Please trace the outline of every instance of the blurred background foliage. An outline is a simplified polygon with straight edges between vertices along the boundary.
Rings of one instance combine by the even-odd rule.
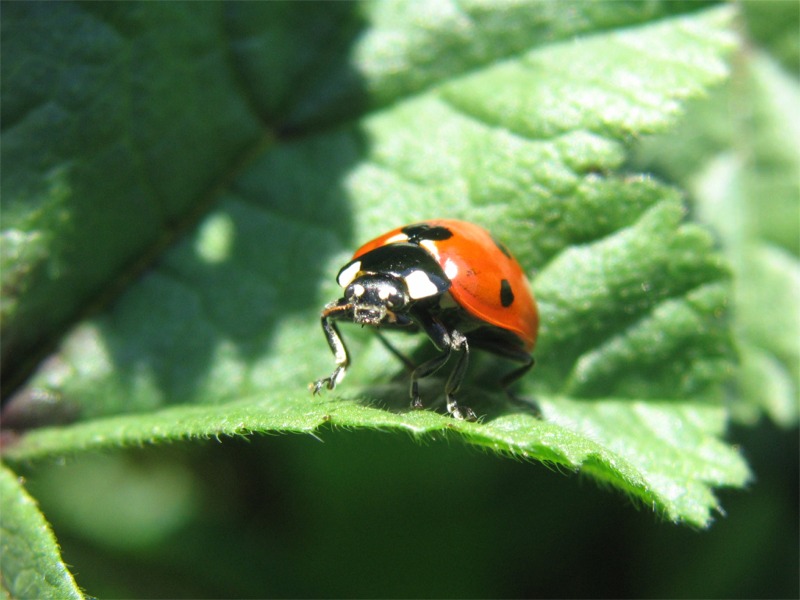
[[[757,479],[748,490],[720,493],[726,511],[708,531],[699,532],[662,522],[646,507],[633,511],[629,500],[581,478],[492,456],[459,444],[419,444],[400,435],[324,430],[319,441],[303,436],[253,437],[88,455],[21,473],[52,524],[67,562],[82,587],[97,597],[302,597],[306,596],[485,597],[798,597],[798,500],[797,357],[758,339],[758,313],[767,318],[773,309],[768,288],[747,316],[756,321],[738,331],[741,346],[758,349],[785,384],[764,409],[770,418],[760,418],[737,399],[763,389],[763,370],[739,380],[730,401],[743,407],[728,438],[741,445]],[[788,137],[799,117],[777,110],[798,93],[800,4],[793,2],[745,2],[742,23],[748,44],[735,59],[732,81],[708,99],[695,103],[673,135],[641,141],[630,168],[649,170],[690,190],[695,211],[715,229],[735,268],[741,270],[754,243],[778,252],[797,270],[799,210],[796,167],[797,137]],[[745,231],[728,217],[764,213],[755,232],[749,219]],[[765,97],[757,81],[766,72],[778,82]],[[730,195],[731,190],[760,190],[759,195]],[[787,90],[785,99],[776,97],[774,89]],[[785,124],[768,132],[764,123]]]

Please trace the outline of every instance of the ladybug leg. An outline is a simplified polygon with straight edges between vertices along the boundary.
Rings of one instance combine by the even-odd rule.
[[[464,379],[469,360],[469,346],[465,337],[457,331],[451,332],[451,347],[456,350],[461,351],[455,367],[449,377],[445,389],[447,401],[447,410],[453,417],[460,420],[475,421],[478,419],[472,408],[459,406],[455,399],[454,395],[458,392]]]
[[[452,349],[450,334],[445,326],[439,321],[424,315],[419,315],[418,320],[426,333],[434,345],[442,354],[418,366],[412,371],[410,387],[411,404],[414,409],[421,409],[423,406],[419,393],[418,380],[434,373],[440,369],[449,359]]]
[[[463,381],[468,363],[469,350],[466,337],[456,330],[450,331],[438,320],[431,318],[419,318],[420,323],[435,346],[442,354],[421,365],[414,370],[411,377],[411,387],[410,391],[413,408],[422,408],[422,402],[419,395],[418,386],[418,379],[433,374],[447,362],[453,351],[459,351],[460,355],[455,367],[448,378],[445,390],[448,412],[456,419],[473,421],[478,419],[475,414],[470,408],[458,406],[454,396]]]
[[[510,388],[511,385],[523,376],[534,366],[535,362],[534,357],[526,353],[521,353],[516,357],[512,356],[508,356],[508,358],[526,363],[520,367],[512,371],[500,379],[500,384],[509,399],[516,403],[524,406],[531,410],[534,416],[538,418],[542,418],[542,412],[535,399],[526,399],[514,393]]]
[[[508,388],[515,382],[527,373],[535,364],[534,358],[527,352],[521,348],[511,346],[498,340],[477,337],[473,337],[473,344],[480,348],[496,355],[521,364],[522,365],[502,377],[499,382],[502,388],[509,394]]]
[[[535,362],[534,357],[526,353],[522,353],[514,356],[508,356],[508,358],[519,361],[524,363],[521,367],[517,368],[501,378],[500,383],[501,387],[508,393],[510,393],[508,388],[515,382],[522,377],[534,366]]]
[[[426,362],[414,369],[411,376],[410,393],[412,406],[415,410],[424,408],[419,392],[418,380],[428,376],[436,372],[450,359],[451,350],[448,346],[440,355]]]
[[[333,303],[326,306],[321,315],[321,324],[330,348],[335,357],[336,367],[330,376],[313,382],[309,387],[316,396],[323,387],[332,390],[343,379],[350,362],[348,352],[343,340],[334,321],[342,319],[352,319],[352,304],[342,302]]]
[[[407,370],[413,372],[415,368],[415,364],[406,356],[396,348],[394,346],[380,331],[376,331],[376,334],[379,340],[385,348],[403,363]]]
[[[519,348],[508,347],[504,344],[486,342],[484,339],[480,344],[481,348],[502,357],[523,364],[505,375],[499,380],[499,384],[510,400],[514,402],[525,406],[532,410],[536,416],[541,416],[541,411],[534,400],[530,399],[525,399],[512,392],[510,388],[515,382],[521,378],[534,366],[535,362],[534,358],[530,354]]]

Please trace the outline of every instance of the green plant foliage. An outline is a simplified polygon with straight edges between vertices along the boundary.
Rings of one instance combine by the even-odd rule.
[[[731,82],[707,100],[692,103],[685,119],[671,133],[646,141],[639,153],[640,166],[658,169],[686,185],[695,200],[698,216],[715,229],[735,273],[734,328],[741,363],[737,370],[738,392],[734,407],[737,418],[750,423],[764,413],[784,427],[796,426],[800,411],[800,314],[796,308],[800,290],[800,198],[797,185],[800,157],[796,141],[800,135],[800,123],[795,108],[800,100],[800,83],[772,57],[758,50],[741,55]],[[797,40],[795,29],[792,36],[781,35],[787,23],[785,11],[798,12],[794,3],[748,3],[748,15],[753,15],[757,35],[774,34],[773,40]]]
[[[645,175],[620,172],[633,137],[666,130],[686,101],[727,77],[726,55],[736,45],[731,7],[641,3],[549,3],[429,5],[380,2],[315,4],[301,17],[294,3],[52,5],[4,9],[3,53],[18,69],[3,68],[4,169],[3,328],[12,350],[25,356],[44,338],[52,338],[94,298],[121,292],[93,316],[78,320],[27,384],[16,410],[43,390],[78,421],[29,431],[3,453],[13,465],[90,450],[258,433],[313,432],[329,426],[403,431],[425,439],[448,437],[506,454],[582,471],[620,489],[674,521],[706,527],[718,505],[712,488],[744,485],[750,474],[738,451],[722,442],[727,416],[720,393],[733,370],[733,353],[726,313],[731,276],[708,231],[686,219],[681,192]],[[409,411],[405,377],[371,332],[345,328],[356,364],[337,391],[313,398],[306,383],[329,372],[333,363],[318,324],[318,309],[339,294],[333,275],[356,245],[398,224],[437,216],[464,218],[486,225],[517,254],[532,280],[543,317],[535,369],[517,390],[523,401],[512,405],[496,389],[497,360],[477,359],[463,400],[483,416],[480,423],[457,422],[437,411]],[[442,381],[424,385],[423,396],[435,410]],[[47,43],[33,43],[48,30],[63,32]],[[397,338],[412,353],[421,340]],[[535,400],[543,414],[537,419],[527,401]]]
[[[0,466],[0,571],[2,575],[2,593],[5,598],[49,598],[80,599],[84,598],[73,578],[62,561],[56,539],[35,502],[26,492],[16,475],[4,466]]]

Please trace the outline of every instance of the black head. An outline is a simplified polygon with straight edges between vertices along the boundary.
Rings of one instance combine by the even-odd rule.
[[[403,313],[408,307],[411,300],[404,282],[400,279],[390,276],[374,274],[368,274],[357,278],[345,288],[345,298],[353,309],[353,321],[363,325],[378,325],[382,323],[396,323],[398,313]]]

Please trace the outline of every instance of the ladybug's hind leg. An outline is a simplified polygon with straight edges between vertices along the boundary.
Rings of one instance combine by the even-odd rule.
[[[400,360],[409,372],[413,372],[416,367],[414,362],[396,348],[380,331],[376,331],[376,335],[384,347],[399,360]]]
[[[521,378],[534,366],[535,362],[534,357],[526,353],[516,353],[513,355],[506,355],[507,358],[520,362],[524,362],[524,364],[516,369],[507,374],[500,379],[500,384],[501,386],[507,394],[511,394],[509,389],[511,385]]]
[[[516,348],[489,338],[478,338],[473,339],[474,344],[482,349],[507,359],[520,363],[521,365],[505,375],[499,380],[499,384],[509,399],[516,403],[523,405],[532,410],[537,416],[541,416],[541,412],[535,401],[520,397],[511,390],[511,386],[529,372],[535,363],[533,356],[521,348]]]

